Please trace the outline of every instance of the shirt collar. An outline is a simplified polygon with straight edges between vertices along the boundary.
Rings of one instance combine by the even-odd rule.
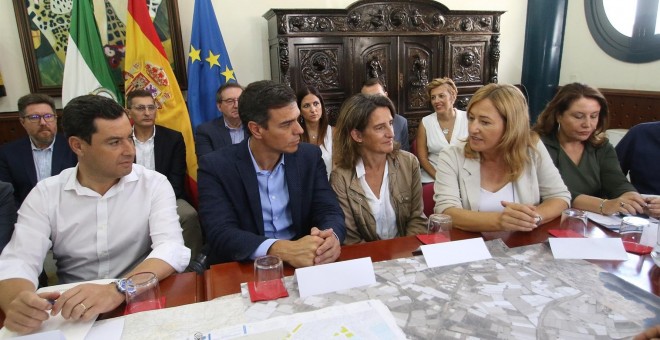
[[[363,177],[366,173],[366,172],[363,161],[361,158],[359,158],[355,166],[356,174],[357,178],[359,178]]]
[[[98,193],[91,189],[82,185],[77,178],[77,174],[79,170],[79,163],[74,168],[75,170],[70,172],[65,184],[63,188],[64,191],[70,190],[74,190],[79,195],[91,196],[100,197]],[[132,171],[128,175],[124,176],[106,192],[105,197],[109,197],[113,196],[118,192],[122,191],[125,184],[131,182],[137,181],[139,179],[139,175],[136,172],[136,167],[142,167],[139,165],[133,163]]]
[[[225,127],[231,130],[237,130],[242,129],[243,126],[241,121],[241,124],[237,127],[231,127],[227,124],[227,120],[225,119],[223,119],[223,120]]]
[[[268,170],[261,170],[255,159],[251,149],[250,146],[251,140],[251,136],[250,138],[249,136],[247,145],[248,149],[254,168],[257,173],[264,172],[264,171],[271,172]],[[272,171],[275,171],[279,166],[283,166],[285,164],[283,154],[281,154],[280,157],[278,164],[276,164]]]
[[[133,135],[133,140],[138,143],[147,143],[151,141],[155,138],[156,131],[155,124],[153,127],[153,132],[150,138],[145,141],[146,142],[141,142],[136,136],[134,130],[134,126],[132,127]]]

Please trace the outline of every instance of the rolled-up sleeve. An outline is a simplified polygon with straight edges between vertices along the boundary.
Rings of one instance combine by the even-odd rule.
[[[189,263],[191,255],[190,249],[185,247],[181,228],[176,210],[176,201],[173,189],[164,176],[153,193],[151,203],[151,212],[149,217],[150,235],[152,242],[152,250],[147,258],[156,258],[164,261],[174,268],[178,272],[183,272]]]

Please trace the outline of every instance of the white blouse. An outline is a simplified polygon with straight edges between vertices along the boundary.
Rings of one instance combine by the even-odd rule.
[[[422,118],[421,122],[424,126],[426,132],[428,155],[429,161],[434,168],[437,168],[438,162],[438,155],[443,149],[449,145],[457,145],[468,136],[467,115],[465,111],[455,109],[456,114],[456,118],[454,122],[453,130],[451,140],[448,142],[437,119],[437,113],[433,113]],[[422,183],[434,182],[436,178],[433,178],[421,167],[421,177]]]

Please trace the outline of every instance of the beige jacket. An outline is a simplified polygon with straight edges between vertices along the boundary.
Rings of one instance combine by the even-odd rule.
[[[451,146],[442,150],[440,154],[434,187],[435,213],[443,213],[446,209],[454,207],[476,211],[479,205],[481,180],[480,163],[479,159],[467,159],[464,155],[464,143],[456,146]],[[530,162],[518,179],[513,182],[515,202],[525,204],[537,205],[548,199],[557,198],[564,200],[570,206],[571,196],[558,171],[551,159],[543,143],[539,140],[536,146],[537,151],[529,150]]]
[[[422,191],[419,162],[413,154],[405,151],[399,151],[387,156],[389,176],[390,197],[396,217],[396,224],[398,229],[397,236],[415,235],[426,232],[426,218],[423,213]],[[345,217],[347,235],[344,244],[351,244],[368,241],[374,241],[380,239],[376,231],[376,221],[371,211],[365,194],[356,175],[355,168],[351,169],[335,168],[330,177],[330,183],[336,194]]]

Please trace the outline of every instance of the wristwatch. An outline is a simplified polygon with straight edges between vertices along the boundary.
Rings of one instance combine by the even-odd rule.
[[[543,217],[539,215],[535,217],[535,224],[538,226],[540,226],[543,218],[541,218]]]
[[[114,282],[117,290],[120,293],[124,295],[126,292],[128,288],[128,281],[126,278],[122,278],[122,279],[117,280]]]

